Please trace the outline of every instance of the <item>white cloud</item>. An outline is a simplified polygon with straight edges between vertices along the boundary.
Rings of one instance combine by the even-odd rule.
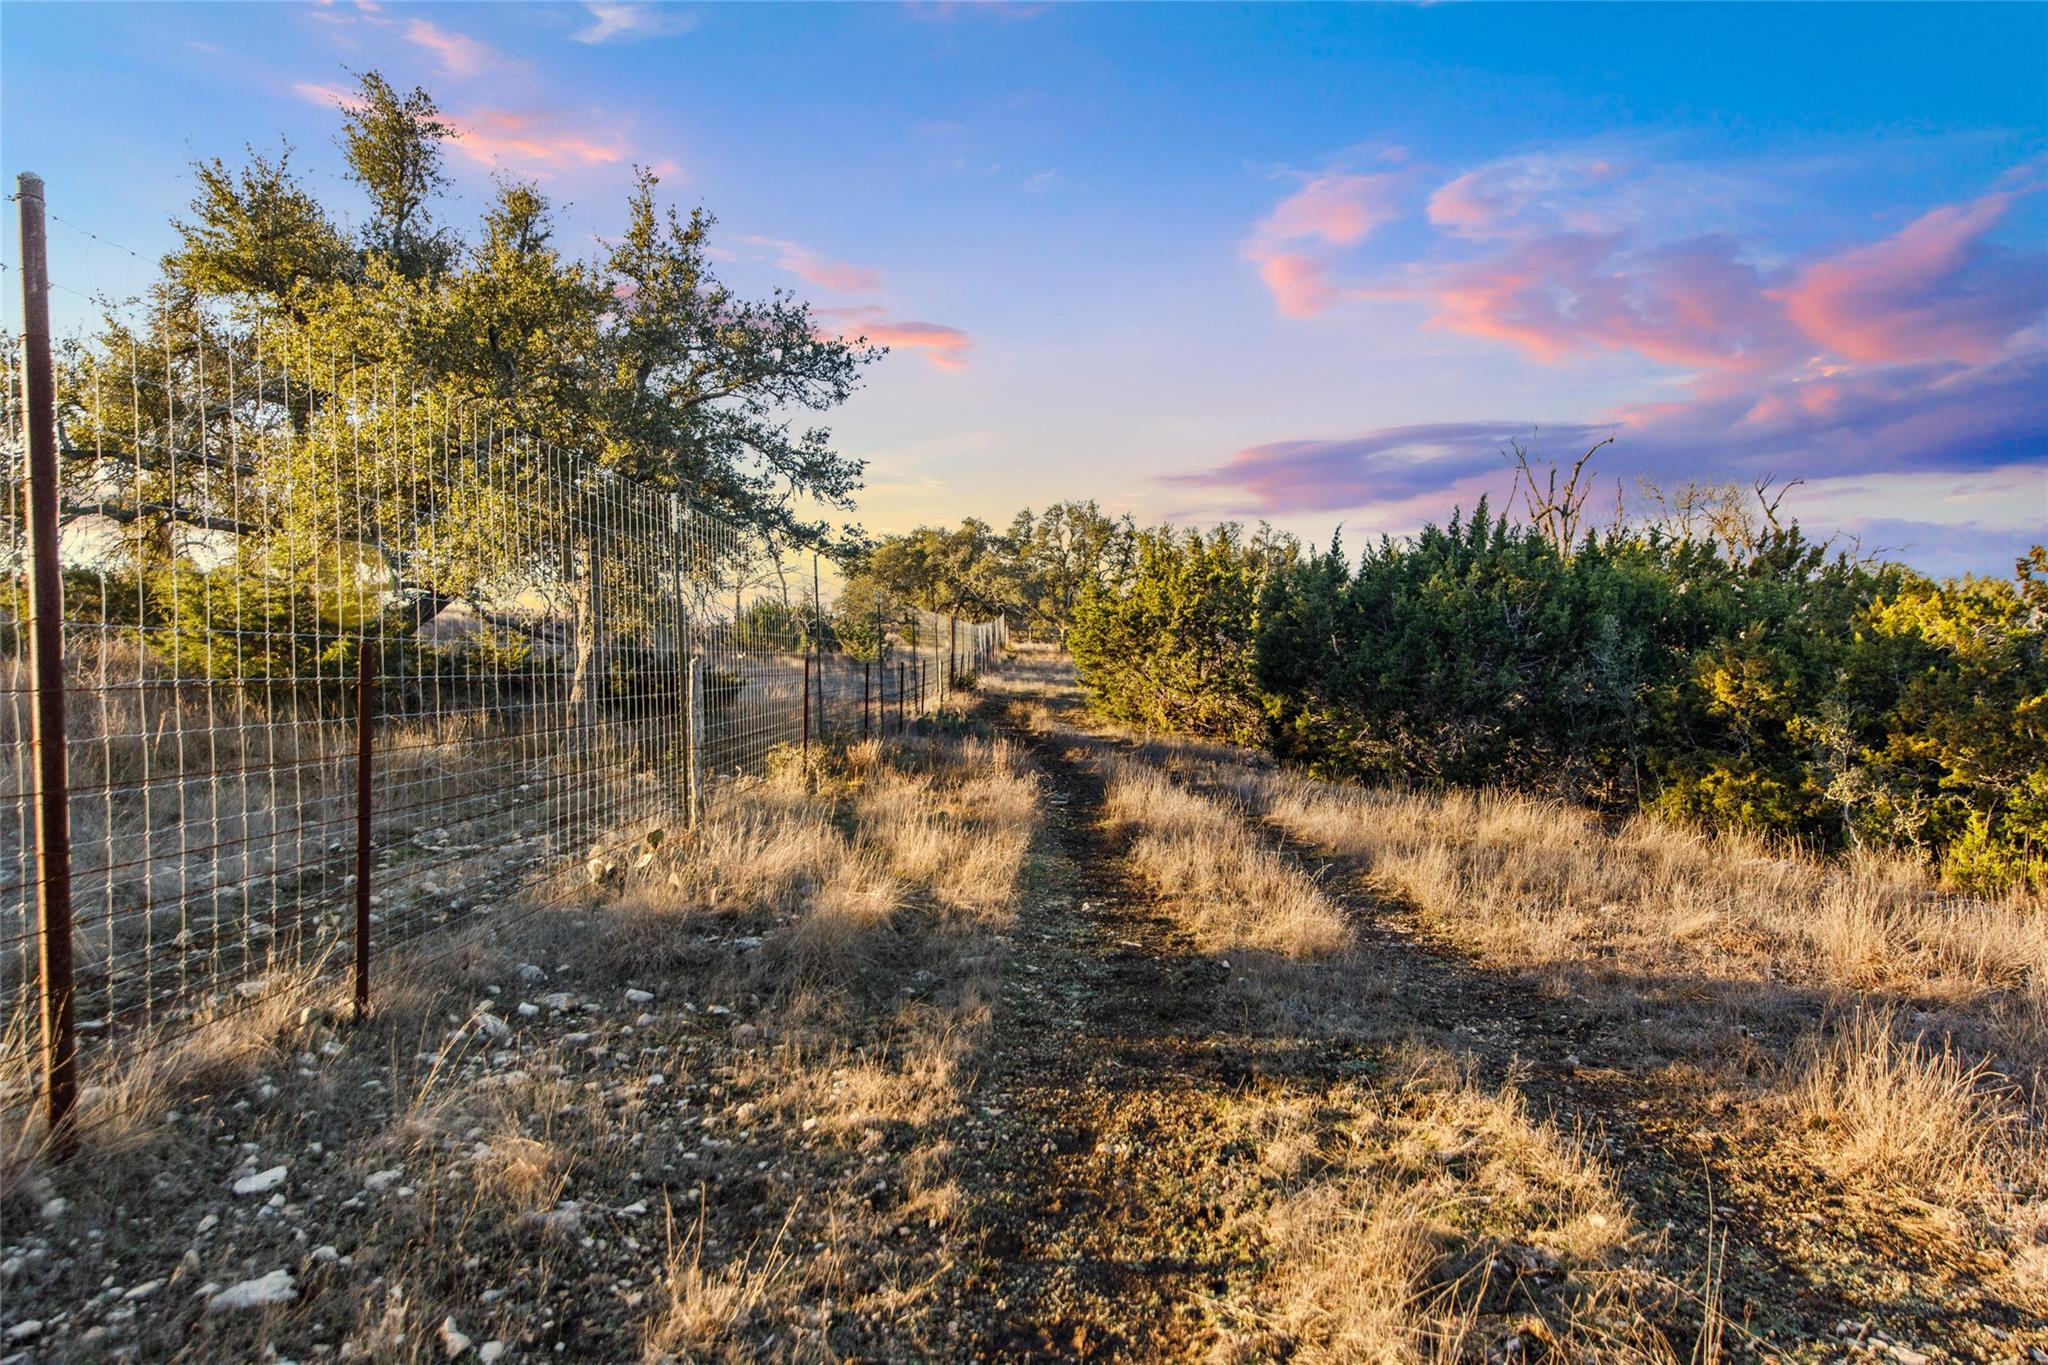
[[[692,30],[698,22],[698,15],[677,5],[654,0],[649,3],[628,3],[624,0],[587,0],[585,7],[591,17],[590,25],[571,36],[577,41],[589,44],[636,40],[681,34]]]

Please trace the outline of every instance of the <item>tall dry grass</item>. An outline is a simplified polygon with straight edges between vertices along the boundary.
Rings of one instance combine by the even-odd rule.
[[[1344,913],[1311,879],[1284,856],[1262,845],[1239,809],[1187,790],[1150,762],[1104,750],[1098,760],[1107,781],[1104,811],[1109,828],[1132,835],[1126,860],[1175,905],[1204,951],[1253,951],[1297,961],[1328,957],[1346,951],[1355,942]]]
[[[1643,816],[1612,830],[1584,811],[1503,793],[1424,793],[1337,786],[1281,772],[1234,770],[1227,779],[1277,825],[1316,847],[1365,862],[1381,885],[1416,909],[1423,922],[1487,962],[1577,980],[1585,971],[1704,982],[1767,982],[1837,993],[1890,993],[1977,1013],[1991,1040],[2014,1056],[2048,1055],[2048,906],[2022,895],[1992,900],[1941,895],[1918,863],[1869,853],[1834,862],[1802,857],[1743,833],[1707,834]]]

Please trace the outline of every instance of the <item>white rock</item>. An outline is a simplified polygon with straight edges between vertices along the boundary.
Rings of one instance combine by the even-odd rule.
[[[28,1340],[40,1334],[43,1328],[42,1320],[32,1318],[23,1320],[6,1328],[4,1335],[6,1342],[13,1343]]]
[[[478,1031],[488,1037],[495,1038],[505,1037],[511,1033],[511,1027],[505,1020],[485,1010],[475,1016],[474,1023]]]
[[[130,1301],[143,1299],[152,1295],[160,1289],[166,1282],[162,1279],[154,1279],[129,1289],[124,1293],[123,1298]]]
[[[233,1184],[233,1192],[238,1195],[249,1195],[265,1193],[275,1190],[284,1183],[288,1175],[288,1167],[280,1165],[238,1180]]]
[[[403,1175],[403,1168],[390,1168],[373,1173],[364,1180],[364,1188],[373,1193],[381,1193],[399,1181]]]
[[[331,1244],[323,1244],[313,1250],[309,1255],[315,1263],[330,1264],[339,1260],[339,1255],[336,1247]]]
[[[648,1077],[647,1084],[650,1087],[658,1087],[664,1085],[666,1079],[664,1073],[654,1073]]]
[[[522,1017],[534,1017],[540,1013],[540,1007],[529,1002],[521,1001],[516,1007],[517,1013]]]
[[[628,1003],[635,1004],[644,1004],[652,1002],[655,998],[654,993],[640,989],[628,989],[625,993],[625,998]]]
[[[484,1343],[478,1350],[478,1358],[482,1365],[492,1365],[505,1354],[506,1344],[498,1339]]]
[[[215,1213],[207,1213],[198,1224],[196,1230],[197,1234],[204,1234],[219,1224],[219,1216]]]
[[[294,1301],[297,1297],[293,1276],[286,1270],[278,1269],[258,1278],[240,1282],[217,1293],[208,1301],[206,1312],[212,1313],[273,1306]]]
[[[518,965],[517,974],[519,980],[528,982],[545,980],[547,976],[546,972],[534,964],[527,963]]]
[[[639,1217],[645,1215],[648,1207],[645,1201],[636,1201],[618,1209],[617,1214],[623,1217]]]
[[[40,1211],[41,1217],[47,1221],[54,1221],[62,1217],[69,1206],[69,1200],[61,1197],[47,1199],[42,1205]]]
[[[439,1334],[446,1356],[451,1359],[459,1357],[469,1350],[471,1344],[471,1338],[459,1331],[452,1316],[448,1316],[441,1325]]]
[[[570,1009],[574,1001],[573,994],[566,992],[556,992],[539,996],[539,1004],[552,1009],[563,1010]]]

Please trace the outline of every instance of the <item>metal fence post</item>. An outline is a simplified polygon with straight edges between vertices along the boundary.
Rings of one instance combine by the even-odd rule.
[[[18,179],[26,413],[31,696],[42,1050],[47,1120],[54,1155],[67,1158],[76,1148],[77,1052],[72,938],[71,865],[64,683],[62,592],[58,514],[60,497],[49,314],[44,190],[41,178],[24,172]]]
[[[693,773],[688,757],[692,734],[693,693],[690,684],[690,665],[691,661],[688,598],[685,588],[687,561],[687,508],[681,493],[671,493],[669,501],[672,532],[675,541],[672,590],[675,615],[676,683],[680,694],[678,698],[680,729],[679,739],[684,749],[684,805],[686,813],[694,808]],[[685,815],[690,824],[694,826],[694,818]]]
[[[371,646],[367,637],[360,642],[356,684],[357,796],[355,859],[355,919],[354,1014],[360,1021],[369,1008],[371,935],[371,885],[373,754],[373,671]]]
[[[801,707],[802,713],[802,748],[801,753],[803,770],[807,774],[809,770],[809,753],[811,734],[811,705],[812,693],[811,656],[807,651],[803,657],[803,686]]]
[[[704,711],[702,659],[694,656],[688,660],[687,672],[689,700],[686,710],[687,744],[686,775],[688,821],[690,828],[695,829],[700,821],[703,807],[702,749],[705,724]]]

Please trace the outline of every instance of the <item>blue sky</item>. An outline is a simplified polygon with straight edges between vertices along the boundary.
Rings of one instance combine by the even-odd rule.
[[[188,161],[288,138],[323,197],[344,207],[330,92],[366,66],[433,91],[465,136],[450,152],[456,222],[480,209],[495,172],[535,177],[562,206],[563,242],[590,242],[614,228],[632,164],[656,166],[677,203],[710,206],[735,284],[797,287],[835,322],[897,343],[835,425],[843,446],[872,462],[862,520],[881,530],[1087,495],[1146,519],[1266,518],[1312,537],[1406,530],[1506,484],[1502,439],[1537,427],[1540,451],[1566,457],[1612,431],[1608,477],[1806,478],[1789,505],[1816,527],[1847,530],[1933,570],[2003,572],[2048,519],[2048,6],[852,6],[334,5],[6,5],[0,9],[0,148],[7,172],[40,171],[56,215],[153,258],[189,193]],[[57,280],[80,293],[134,289],[149,267],[62,224],[52,239]]]

